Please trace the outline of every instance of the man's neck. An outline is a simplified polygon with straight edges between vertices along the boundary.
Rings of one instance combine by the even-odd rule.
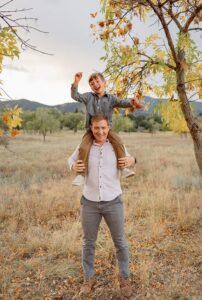
[[[100,146],[106,143],[107,142],[107,138],[106,140],[101,142],[94,140],[94,143],[100,145]]]

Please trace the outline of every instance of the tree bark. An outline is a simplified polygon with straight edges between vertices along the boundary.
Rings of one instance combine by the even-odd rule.
[[[176,69],[177,83],[177,90],[178,94],[181,104],[182,111],[183,113],[188,127],[193,141],[196,160],[200,171],[201,176],[202,178],[202,133],[196,120],[193,115],[188,99],[186,92],[185,81],[185,72],[183,66],[184,61],[185,63],[185,54],[183,50],[178,51],[178,61]]]

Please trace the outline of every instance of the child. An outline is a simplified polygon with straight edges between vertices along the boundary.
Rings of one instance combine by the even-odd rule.
[[[91,146],[93,142],[93,136],[90,127],[91,117],[98,113],[102,113],[107,116],[110,122],[110,127],[112,124],[112,118],[113,108],[117,107],[124,108],[134,108],[139,109],[143,107],[135,98],[129,99],[125,99],[121,100],[117,97],[113,95],[106,93],[105,89],[106,87],[106,83],[105,79],[101,73],[94,73],[90,75],[89,80],[89,84],[92,92],[88,92],[81,94],[78,91],[78,85],[82,77],[82,72],[75,73],[74,82],[71,87],[71,97],[78,102],[83,103],[86,107],[86,122],[85,126],[87,131],[83,137],[82,142],[79,148],[79,157],[78,159],[83,161],[85,165],[85,171],[78,174],[71,184],[76,185],[82,185],[84,181],[85,174],[87,174],[88,166],[88,157]],[[110,129],[108,136],[108,138],[112,145],[114,149],[117,159],[124,157],[125,153],[124,146],[120,138]],[[134,171],[124,168],[122,171],[122,177],[129,177],[135,175]]]

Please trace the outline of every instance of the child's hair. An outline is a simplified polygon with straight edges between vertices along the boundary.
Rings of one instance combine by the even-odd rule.
[[[94,73],[92,73],[89,78],[88,82],[90,83],[92,80],[97,78],[98,77],[103,81],[105,81],[105,79],[102,73],[96,72]]]
[[[95,122],[96,122],[104,120],[106,120],[108,125],[109,125],[109,121],[108,117],[101,113],[99,113],[97,114],[93,116],[92,115],[91,122],[91,126],[95,120]]]

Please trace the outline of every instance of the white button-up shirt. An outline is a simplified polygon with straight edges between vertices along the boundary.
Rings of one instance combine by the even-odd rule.
[[[115,153],[111,143],[107,140],[104,144],[100,145],[94,141],[91,147],[89,155],[88,168],[88,173],[85,178],[85,181],[83,190],[83,194],[86,199],[97,202],[102,201],[110,201],[114,199],[122,193],[120,182],[120,176],[119,171],[117,168],[117,161]],[[78,153],[79,145],[72,155],[68,158],[68,164],[71,170],[73,164],[78,158]],[[126,156],[130,156],[129,155],[125,147],[126,152]]]

